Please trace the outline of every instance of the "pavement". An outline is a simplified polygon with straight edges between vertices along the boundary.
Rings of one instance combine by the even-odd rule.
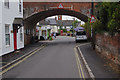
[[[46,44],[46,42],[38,42],[40,43],[35,43],[27,45],[23,48],[21,49],[10,53],[2,56],[0,58],[0,67],[1,67],[13,61],[14,60],[15,60],[24,55],[37,48],[44,44]]]
[[[118,79],[117,80],[119,79],[120,80],[120,74],[115,72],[116,71],[114,71],[109,67],[106,65],[106,61],[99,55],[101,54],[97,54],[95,51],[95,50],[92,49],[90,44],[86,44],[88,45],[84,45],[79,47],[83,55],[87,62],[95,77],[96,78],[104,78],[102,79],[108,78],[108,79],[112,78],[114,80]]]

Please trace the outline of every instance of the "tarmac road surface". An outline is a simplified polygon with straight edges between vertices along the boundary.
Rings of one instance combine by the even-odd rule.
[[[38,51],[30,57],[25,60],[21,63],[16,66],[8,71],[1,76],[4,78],[89,78],[88,71],[87,73],[86,69],[83,64],[77,53],[77,51],[75,51],[75,47],[77,44],[75,42],[75,38],[73,37],[66,37],[60,36],[55,39],[55,40],[48,42],[48,45],[42,49]]]

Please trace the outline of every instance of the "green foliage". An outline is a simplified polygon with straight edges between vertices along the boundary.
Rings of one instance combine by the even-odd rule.
[[[96,21],[92,26],[96,34],[97,33],[102,33],[104,31],[104,27],[102,26],[104,26],[101,21],[97,19]]]
[[[78,20],[75,20],[72,24],[72,25],[75,29],[77,26]]]
[[[120,27],[120,4],[119,4],[116,2],[104,2],[102,3],[101,3],[97,5],[97,9],[99,13],[98,13],[97,17],[99,17],[99,21],[98,19],[93,25],[96,32],[100,32],[105,31],[109,32],[110,34],[114,34],[114,33],[119,31]]]
[[[59,30],[59,34],[61,30],[63,30],[63,32],[67,32],[67,30],[66,29],[59,29],[58,32]]]
[[[90,36],[91,32],[91,25],[89,21],[87,22],[83,25],[80,27],[84,27],[86,31]]]
[[[65,29],[61,29],[64,31],[62,32],[67,32],[67,30]]]

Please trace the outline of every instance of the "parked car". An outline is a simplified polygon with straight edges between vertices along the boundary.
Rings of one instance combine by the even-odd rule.
[[[78,41],[87,41],[87,38],[85,30],[80,30],[76,32],[75,40],[77,44]]]

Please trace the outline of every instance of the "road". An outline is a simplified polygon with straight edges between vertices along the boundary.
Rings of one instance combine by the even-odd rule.
[[[89,76],[81,60],[80,58],[79,60],[79,56],[75,50],[75,46],[77,45],[75,42],[75,41],[74,37],[64,37],[60,36],[62,37],[57,37],[56,39],[52,41],[48,41],[48,45],[41,50],[37,52],[33,55],[19,64],[15,67],[8,71],[1,76],[4,78],[89,78]]]

